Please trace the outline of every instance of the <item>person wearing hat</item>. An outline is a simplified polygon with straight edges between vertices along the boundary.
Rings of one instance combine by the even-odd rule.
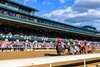
[[[56,44],[56,50],[58,55],[60,55],[59,46],[59,44],[60,46],[62,41],[59,37],[56,41],[55,46]]]
[[[69,43],[71,46],[75,46],[75,43],[73,39],[71,39],[70,38]]]
[[[70,50],[68,51],[72,54],[75,54],[76,51],[75,46],[75,41],[72,39],[69,40],[69,44]]]
[[[56,50],[58,55],[60,55],[60,52],[62,52],[64,48],[64,46],[61,39],[59,37],[56,41],[55,46],[56,44]]]

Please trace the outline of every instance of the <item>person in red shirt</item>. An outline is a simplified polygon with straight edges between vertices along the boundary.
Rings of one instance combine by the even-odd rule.
[[[61,44],[62,41],[59,37],[56,41],[55,45],[56,47],[57,54],[60,55],[60,52],[59,47]]]

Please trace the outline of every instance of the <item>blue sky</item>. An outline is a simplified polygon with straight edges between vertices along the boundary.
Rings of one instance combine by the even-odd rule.
[[[12,0],[18,2],[27,6],[35,8],[39,10],[40,11],[35,14],[41,16],[42,16],[42,15],[50,12],[54,10],[61,9],[68,7],[73,5],[74,1],[75,0]]]
[[[99,31],[100,29],[100,0],[12,0],[18,2],[27,6],[38,9],[40,11],[36,13],[36,15],[41,17],[48,18],[53,20],[60,21],[63,23],[65,23],[78,26],[83,25],[90,25],[96,27]]]

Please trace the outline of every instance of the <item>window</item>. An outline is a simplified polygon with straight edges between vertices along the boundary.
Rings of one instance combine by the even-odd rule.
[[[95,32],[83,29],[74,27],[73,26],[65,25],[58,23],[48,21],[40,18],[32,17],[20,14],[10,11],[4,10],[5,9],[0,9],[0,14],[2,14],[15,17],[27,20],[40,23],[48,25],[57,27],[64,28],[78,32],[79,32],[83,33],[81,32],[91,34],[89,33],[94,34],[95,34]]]
[[[8,3],[5,4],[8,6],[13,7],[18,9],[19,7],[16,5]]]

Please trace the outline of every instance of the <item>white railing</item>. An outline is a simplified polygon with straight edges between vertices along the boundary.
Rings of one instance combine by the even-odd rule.
[[[84,62],[84,67],[86,67],[86,63],[85,59],[96,58],[100,58],[100,53],[96,53],[98,54],[87,54],[77,55],[63,56],[47,57],[35,58],[20,59],[8,60],[0,60],[0,66],[3,67],[17,67],[28,66],[37,65],[46,64],[50,64],[50,67],[52,67],[51,63],[52,65],[52,63],[63,62],[77,60],[82,60],[83,58]]]

